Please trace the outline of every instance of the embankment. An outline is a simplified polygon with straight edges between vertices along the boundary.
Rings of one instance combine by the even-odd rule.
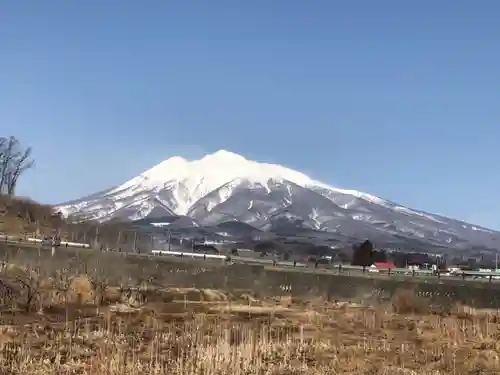
[[[123,282],[136,283],[147,281],[155,285],[222,289],[235,293],[243,291],[250,291],[263,297],[268,296],[289,295],[300,298],[321,298],[332,300],[368,301],[390,299],[398,289],[411,288],[417,294],[423,296],[440,305],[449,305],[460,303],[479,308],[500,308],[500,283],[496,282],[491,283],[453,279],[424,278],[369,277],[321,273],[306,270],[280,269],[258,265],[226,265],[221,260],[211,261],[150,257],[127,256],[114,253],[102,253],[94,250],[78,249],[57,249],[55,256],[50,256],[50,249],[21,248],[8,246],[0,246],[0,260],[10,263],[35,266],[43,273],[49,274],[58,269],[66,268],[78,273],[90,273],[99,275],[115,285]]]

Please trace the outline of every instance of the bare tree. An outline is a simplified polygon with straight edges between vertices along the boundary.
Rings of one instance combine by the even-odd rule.
[[[32,150],[31,147],[23,148],[17,138],[11,136],[7,138],[3,137],[0,137],[0,193],[10,195],[14,195],[19,177],[27,170],[34,166],[34,161],[31,157]]]
[[[108,278],[107,278],[105,270],[101,269],[103,268],[99,266],[93,269],[89,275],[91,284],[95,293],[95,301],[98,311],[100,306],[104,303],[105,299],[105,294],[108,288],[109,282]]]
[[[24,269],[19,268],[12,270],[13,278],[17,284],[21,287],[21,293],[24,298],[24,304],[26,312],[31,312],[42,307],[41,302],[41,288],[42,280],[41,271],[40,267],[35,267],[29,266]]]
[[[54,285],[57,291],[58,296],[62,295],[64,300],[65,312],[65,317],[66,327],[67,329],[67,324],[69,320],[68,297],[71,288],[71,284],[74,277],[70,274],[69,268],[64,268],[61,270],[57,270],[56,273],[55,281]]]

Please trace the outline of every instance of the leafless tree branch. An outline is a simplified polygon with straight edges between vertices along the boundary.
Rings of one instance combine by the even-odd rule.
[[[17,138],[11,136],[7,138],[3,137],[0,137],[0,193],[10,195],[14,195],[19,177],[27,170],[34,166],[34,161],[31,157],[32,151],[31,147],[23,148]]]

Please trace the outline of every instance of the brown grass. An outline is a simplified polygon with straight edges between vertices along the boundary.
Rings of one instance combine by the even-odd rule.
[[[52,206],[41,204],[26,198],[13,197],[0,194],[0,232],[8,234],[16,234],[14,235],[29,233],[33,235],[50,234],[54,228],[62,223],[59,217],[55,216]]]
[[[413,290],[409,289],[400,289],[393,295],[391,303],[394,312],[402,314],[414,313],[423,314],[428,313],[430,308],[430,304],[426,299],[415,294]]]
[[[75,303],[84,304],[90,303],[94,300],[95,294],[90,280],[87,276],[83,275],[79,275],[70,280],[69,290],[68,294],[71,302]]]
[[[415,294],[412,289],[399,289],[390,301],[369,306],[340,301],[335,303],[316,298],[303,300],[286,296],[259,298],[248,291],[164,287],[162,282],[150,283],[146,277],[131,279],[130,272],[146,272],[141,268],[123,267],[118,270],[121,277],[113,278],[98,265],[82,265],[83,259],[58,262],[58,258],[39,258],[30,263],[13,265],[14,256],[0,268],[0,374],[22,375],[77,374],[94,375],[171,374],[176,375],[311,374],[356,374],[417,375],[500,374],[500,315],[498,311],[477,309],[458,304],[446,311],[432,306],[428,300]],[[39,263],[45,260],[61,268],[42,267]]]
[[[500,374],[500,320],[497,312],[472,309],[458,305],[448,314],[432,314],[427,302],[406,289],[397,293],[389,305],[358,306],[347,303],[331,303],[317,300],[308,302],[287,298],[274,298],[257,301],[244,294],[235,300],[222,291],[172,288],[168,289],[108,287],[106,293],[107,303],[97,309],[90,280],[85,275],[76,275],[67,280],[69,288],[62,288],[55,277],[47,278],[38,291],[45,306],[42,312],[28,312],[4,305],[0,318],[0,373],[44,375],[53,374],[123,375],[140,374],[226,375],[261,374],[394,374]],[[68,293],[66,300],[48,298],[56,287]],[[142,294],[144,298],[132,297],[132,291]]]

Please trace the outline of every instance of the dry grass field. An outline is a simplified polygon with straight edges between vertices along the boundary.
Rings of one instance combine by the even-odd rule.
[[[340,301],[336,302],[295,300],[289,297],[257,299],[249,291],[230,295],[224,291],[210,290],[162,288],[144,283],[140,285],[107,285],[93,275],[72,274],[70,270],[60,270],[49,276],[42,276],[35,267],[22,267],[4,263],[0,273],[0,374],[79,374],[100,375],[181,374],[185,375],[300,374],[436,374],[500,374],[500,315],[495,311],[480,311],[457,305],[450,311],[443,311],[407,290],[398,291],[391,302],[372,306],[359,306]]]

